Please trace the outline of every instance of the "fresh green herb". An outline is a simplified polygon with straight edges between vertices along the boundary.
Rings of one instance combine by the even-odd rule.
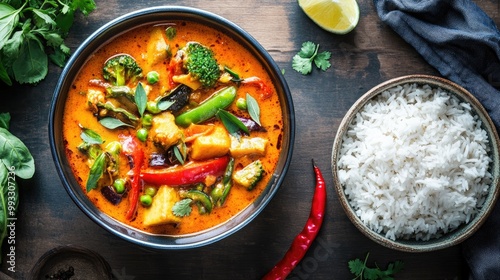
[[[403,269],[404,265],[403,261],[398,261],[388,264],[387,268],[384,271],[375,264],[375,268],[371,268],[367,266],[367,261],[369,256],[368,252],[364,260],[364,261],[357,259],[349,261],[348,264],[350,272],[356,276],[354,280],[358,279],[361,280],[365,279],[370,280],[390,280],[394,279],[394,274],[395,274]]]
[[[109,129],[115,129],[124,126],[133,127],[132,125],[125,123],[122,121],[118,119],[110,117],[105,117],[98,122],[105,127]]]
[[[240,120],[235,116],[229,112],[225,110],[219,109],[216,114],[216,116],[223,124],[227,130],[230,134],[236,137],[238,137],[238,132],[241,131],[246,132],[244,133],[249,134],[248,128],[244,125],[242,121]]]
[[[139,112],[140,116],[142,117],[145,111],[147,103],[147,95],[142,85],[142,83],[138,83],[137,87],[136,88],[134,98],[135,98],[135,102]]]
[[[244,80],[240,78],[239,74],[234,71],[228,67],[226,66],[224,66],[224,70],[232,76],[231,81],[236,82],[240,82]]]
[[[0,247],[8,233],[8,219],[15,217],[17,211],[19,199],[19,194],[18,185],[16,181],[16,176],[25,179],[29,179],[34,175],[35,169],[34,160],[29,150],[22,141],[12,134],[8,130],[11,117],[9,113],[0,113],[0,162],[3,164],[0,164]]]
[[[331,65],[329,61],[331,57],[331,52],[325,51],[318,53],[319,45],[309,41],[303,43],[300,51],[293,57],[292,62],[292,68],[298,72],[304,75],[311,73],[312,69],[313,62],[319,70],[326,71]]]
[[[187,157],[187,147],[185,143],[182,143],[178,146],[174,146],[173,148],[174,154],[176,158],[183,166]]]
[[[173,207],[172,208],[173,214],[180,217],[189,216],[191,213],[192,209],[191,205],[192,199],[188,198],[185,198],[175,203]]]
[[[11,118],[9,113],[0,113],[0,127],[8,130],[9,128],[10,118]]]
[[[176,29],[174,27],[170,26],[166,28],[165,33],[168,39],[171,40],[174,38],[175,38],[176,34]]]
[[[247,93],[246,95],[246,99],[247,109],[250,116],[255,122],[261,126],[260,119],[260,108],[256,99],[251,96],[251,95]]]
[[[104,172],[106,165],[106,153],[102,152],[96,159],[90,169],[89,176],[87,180],[86,187],[86,191],[88,192],[97,187],[97,184],[100,179],[104,173]]]
[[[14,80],[22,84],[26,83],[35,84],[46,77],[48,70],[48,59],[58,66],[63,67],[70,54],[70,50],[64,41],[74,21],[74,14],[79,11],[86,16],[96,8],[95,2],[91,0],[47,0],[43,1],[6,1],[10,3],[0,3],[0,79],[10,87]]]
[[[164,111],[166,110],[176,102],[174,101],[162,100],[157,103],[158,108],[160,111]]]
[[[96,132],[90,129],[83,127],[82,126],[82,131],[80,135],[81,139],[86,143],[91,145],[94,144],[101,144],[105,141],[103,141],[101,136]]]

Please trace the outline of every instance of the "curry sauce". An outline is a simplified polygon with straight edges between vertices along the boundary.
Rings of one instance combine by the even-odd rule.
[[[73,83],[66,102],[63,123],[63,132],[66,148],[66,153],[75,176],[89,199],[104,213],[125,224],[143,231],[159,234],[174,235],[198,232],[221,224],[240,212],[254,201],[262,192],[273,174],[280,153],[283,124],[281,106],[274,86],[268,74],[257,58],[233,39],[219,31],[193,22],[177,21],[139,27],[118,36],[96,51],[83,66]],[[260,138],[266,140],[265,153],[251,153],[234,158],[234,173],[256,160],[260,160],[264,170],[262,179],[251,190],[234,182],[226,199],[222,205],[213,207],[210,213],[201,213],[196,204],[191,205],[192,210],[189,215],[176,217],[177,222],[168,222],[151,225],[144,225],[144,219],[149,208],[155,204],[156,194],[152,197],[153,205],[144,207],[139,201],[132,219],[125,218],[131,206],[131,185],[129,181],[120,202],[115,204],[102,195],[101,188],[112,185],[115,178],[127,178],[130,182],[131,172],[130,158],[122,151],[118,158],[119,167],[113,175],[104,172],[98,182],[96,188],[87,191],[86,186],[94,161],[78,148],[82,141],[82,128],[88,129],[99,135],[103,140],[102,147],[111,142],[120,140],[120,135],[135,137],[141,122],[131,126],[123,126],[112,129],[106,127],[99,122],[102,111],[93,111],[89,99],[89,92],[100,91],[105,96],[108,84],[103,77],[103,66],[110,57],[122,54],[127,54],[134,58],[143,71],[143,77],[135,83],[126,85],[134,90],[139,82],[146,88],[148,102],[174,90],[183,82],[172,78],[172,58],[190,42],[198,42],[212,51],[222,72],[230,68],[232,73],[238,73],[239,81],[223,79],[228,73],[223,74],[212,88],[201,87],[193,89],[189,97],[189,104],[179,112],[172,113],[175,117],[190,109],[195,108],[223,87],[232,86],[236,88],[236,99],[245,98],[248,94],[256,99],[260,113],[260,129],[235,137],[231,136],[232,141],[241,138]],[[151,156],[156,153],[164,153],[166,148],[159,147],[153,138],[151,129],[146,141],[137,141],[144,154],[144,161],[139,168],[143,171],[153,168],[158,171],[189,166],[192,141],[184,144],[187,149],[186,162],[162,167],[150,167]],[[238,117],[251,119],[249,112],[239,107],[235,100],[224,110]],[[226,128],[219,118],[213,117],[198,124],[201,128],[213,126]],[[164,187],[177,192],[194,188],[194,185],[164,186],[152,185],[157,189]],[[151,85],[146,79],[146,73],[154,70],[159,74],[159,81]],[[221,174],[204,180],[205,189],[211,189],[210,183],[220,182]],[[185,140],[188,127],[179,127],[182,136],[176,144]],[[141,195],[150,184],[140,180]],[[139,118],[145,118],[128,104],[128,109]],[[105,97],[113,104],[120,106],[121,102]],[[175,30],[175,36],[169,36],[167,29]],[[154,119],[159,117],[161,113],[152,113]],[[230,152],[223,156],[233,157]],[[228,131],[223,133],[232,134]]]

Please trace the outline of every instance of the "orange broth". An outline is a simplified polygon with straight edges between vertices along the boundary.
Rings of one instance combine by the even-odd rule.
[[[80,137],[81,126],[91,129],[99,134],[108,143],[118,139],[119,134],[135,135],[135,130],[130,128],[108,129],[101,125],[88,107],[86,93],[92,86],[89,81],[95,79],[102,79],[102,67],[106,60],[115,54],[128,53],[134,57],[145,73],[154,68],[160,73],[160,83],[154,84],[148,98],[150,101],[160,94],[172,88],[166,80],[161,78],[167,75],[168,61],[162,61],[153,66],[148,66],[145,50],[152,36],[165,36],[165,27],[174,26],[177,32],[173,39],[164,38],[173,53],[190,41],[196,41],[212,49],[219,64],[227,66],[244,77],[258,76],[269,88],[271,95],[266,98],[261,98],[262,92],[258,86],[241,84],[237,87],[237,99],[249,93],[258,101],[260,109],[260,121],[266,132],[252,132],[250,136],[258,136],[268,140],[265,156],[260,158],[264,167],[264,177],[252,191],[234,184],[226,201],[221,207],[215,207],[210,214],[200,214],[194,205],[191,214],[182,218],[179,224],[165,224],[153,226],[145,226],[142,221],[145,207],[139,204],[136,216],[131,220],[125,219],[125,214],[130,204],[126,196],[118,205],[114,205],[104,198],[99,189],[103,185],[108,184],[105,174],[99,182],[98,188],[87,192],[88,198],[104,213],[125,224],[143,231],[158,234],[176,235],[198,232],[213,227],[226,221],[241,211],[255,200],[265,188],[276,166],[280,151],[283,121],[280,103],[275,89],[269,76],[262,65],[242,46],[221,32],[193,22],[177,21],[153,26],[143,26],[122,34],[105,45],[93,54],[82,68],[73,83],[66,102],[63,124],[63,132],[66,148],[66,153],[74,173],[84,192],[90,168],[87,157],[76,148],[83,141]],[[257,158],[250,155],[235,159],[235,170],[240,169]],[[238,109],[234,101],[227,110],[239,116],[249,117],[248,112]],[[149,153],[156,150],[154,144],[147,141],[141,144],[147,159]],[[119,177],[125,177],[129,169],[128,164],[121,164]],[[199,91],[198,100],[206,99],[211,92]],[[120,163],[127,163],[126,157],[121,155]]]

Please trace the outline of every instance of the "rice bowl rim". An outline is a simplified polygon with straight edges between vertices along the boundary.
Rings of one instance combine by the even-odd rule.
[[[440,77],[428,75],[417,74],[398,77],[388,80],[377,85],[369,90],[356,101],[347,112],[341,122],[334,138],[331,160],[332,172],[334,183],[334,187],[343,208],[351,222],[366,236],[372,240],[386,247],[400,251],[411,252],[428,252],[442,249],[456,245],[467,239],[481,227],[491,213],[500,194],[500,179],[499,146],[500,140],[496,128],[487,112],[482,105],[472,94],[462,87],[455,83]],[[491,167],[492,183],[484,202],[483,206],[475,217],[466,224],[463,224],[456,229],[438,238],[431,239],[427,241],[405,240],[400,239],[392,240],[384,236],[383,233],[377,233],[366,226],[356,214],[344,192],[344,188],[341,184],[337,175],[339,154],[342,144],[342,139],[355,117],[357,112],[363,108],[365,104],[383,92],[394,87],[406,84],[414,84],[423,85],[427,84],[434,88],[438,87],[457,97],[462,101],[468,102],[472,108],[471,112],[477,115],[482,123],[482,127],[487,133],[490,144],[490,149],[489,155],[492,160]]]

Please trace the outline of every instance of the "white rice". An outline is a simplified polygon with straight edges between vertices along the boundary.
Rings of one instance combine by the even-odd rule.
[[[338,162],[338,176],[352,207],[365,225],[390,239],[406,239],[427,240],[438,237],[457,228],[463,223],[467,223],[477,214],[484,202],[492,177],[489,171],[490,159],[487,133],[481,126],[481,121],[471,110],[470,104],[463,102],[441,89],[407,83],[384,92],[368,103],[363,108],[355,117],[343,139]]]

